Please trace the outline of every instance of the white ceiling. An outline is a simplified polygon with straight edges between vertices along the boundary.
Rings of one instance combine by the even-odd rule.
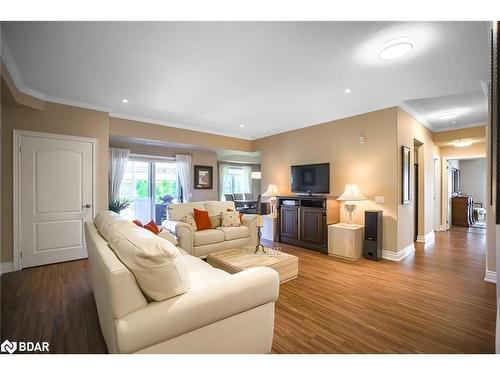
[[[481,82],[489,82],[489,54],[487,26],[485,22],[2,22],[2,57],[21,90],[47,100],[105,110],[118,117],[133,118],[163,124],[252,139],[387,107],[400,105],[433,130],[472,126],[487,121],[486,101]],[[411,54],[392,61],[383,61],[378,58],[379,49],[387,41],[399,37],[409,37],[415,42]],[[439,113],[454,110],[460,114],[455,123],[439,120]],[[343,93],[346,88],[353,90],[350,94]],[[121,103],[127,97],[129,104]]]

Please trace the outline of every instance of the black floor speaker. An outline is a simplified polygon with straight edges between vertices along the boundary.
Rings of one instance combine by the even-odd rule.
[[[363,254],[364,258],[371,260],[380,260],[382,257],[382,227],[383,211],[365,211],[365,227],[363,249]]]

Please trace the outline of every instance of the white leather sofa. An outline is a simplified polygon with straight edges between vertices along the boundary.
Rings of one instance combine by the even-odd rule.
[[[217,221],[220,221],[220,214],[228,209],[235,210],[234,202],[230,201],[206,201],[202,202],[195,202],[170,204],[167,209],[167,220],[163,221],[162,226],[173,234],[179,237],[179,246],[188,253],[197,257],[205,258],[209,253],[232,248],[257,245],[257,232],[256,221],[257,215],[249,214],[244,214],[242,218],[242,226],[238,227],[230,227],[224,228],[216,225]],[[190,225],[181,221],[186,214],[191,213],[195,209],[207,211],[213,224],[213,229],[194,231]]]
[[[132,272],[122,263],[93,223],[86,223],[85,230],[88,254],[90,279],[97,308],[101,330],[110,353],[269,353],[272,345],[274,325],[274,307],[279,291],[279,278],[277,272],[269,268],[263,267],[254,268],[232,275],[211,266],[204,261],[188,254],[179,249],[184,269],[189,277],[189,288],[187,292],[159,302],[148,300],[141,290]],[[122,227],[120,231],[129,230]]]

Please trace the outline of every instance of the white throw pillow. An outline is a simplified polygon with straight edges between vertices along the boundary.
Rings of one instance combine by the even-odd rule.
[[[94,224],[102,237],[108,241],[111,234],[118,228],[125,228],[134,229],[137,227],[135,224],[116,213],[111,211],[100,211],[96,216],[94,220]]]
[[[134,229],[122,228],[118,227],[111,235],[109,239],[109,244],[117,256],[134,275],[140,288],[146,296],[153,300],[158,301],[164,300],[187,292],[190,286],[190,280],[184,264],[183,258],[177,247],[170,242],[163,239],[148,230],[136,226]]]
[[[197,231],[197,227],[196,222],[193,215],[191,214],[186,214],[182,219],[181,221],[186,223],[190,225],[192,227],[193,231]]]
[[[177,246],[179,243],[177,237],[171,233],[167,230],[166,229],[162,229],[158,235],[160,237],[170,242],[174,245]]]
[[[229,211],[225,212],[222,212],[221,215],[222,227],[237,227],[241,226],[240,213],[236,211]]]

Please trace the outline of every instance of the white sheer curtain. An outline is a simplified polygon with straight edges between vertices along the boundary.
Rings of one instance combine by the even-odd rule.
[[[250,166],[243,166],[244,178],[244,182],[243,180],[244,185],[243,188],[244,192],[251,192],[252,181],[251,177],[252,167]]]
[[[177,167],[177,172],[179,179],[180,184],[182,188],[183,196],[183,202],[189,202],[192,196],[192,185],[191,162],[191,155],[184,155],[178,154],[175,155]]]
[[[130,152],[128,149],[110,148],[109,151],[108,176],[108,181],[109,203],[119,199],[119,193],[120,185],[124,175],[126,167]]]
[[[228,174],[228,170],[230,166],[230,165],[222,163],[220,164],[219,165],[219,172],[218,170],[219,176],[219,191],[220,199],[221,201],[225,200],[224,193],[225,193],[224,189],[225,185],[226,187],[227,181],[230,177]]]

